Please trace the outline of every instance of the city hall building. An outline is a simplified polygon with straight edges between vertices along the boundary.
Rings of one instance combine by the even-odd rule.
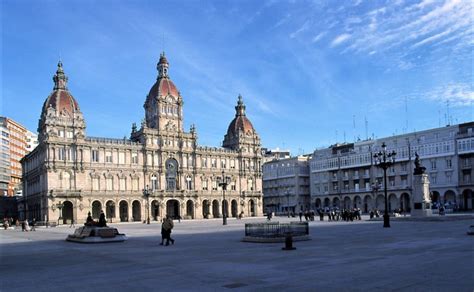
[[[238,97],[235,118],[230,122],[221,147],[198,146],[196,129],[193,124],[188,132],[183,129],[183,98],[168,74],[169,64],[163,52],[157,65],[158,77],[148,94],[144,104],[145,117],[139,128],[133,123],[130,139],[99,138],[86,136],[86,123],[77,101],[67,89],[67,79],[60,61],[54,78],[54,89],[44,102],[38,126],[39,145],[22,159],[25,216],[41,221],[65,223],[74,220],[79,223],[85,221],[89,211],[97,219],[102,209],[111,222],[142,221],[148,219],[157,220],[166,215],[185,218],[217,218],[225,214],[230,217],[242,216],[261,216],[263,207],[262,196],[261,145],[259,136],[246,115],[246,108],[241,96]]]

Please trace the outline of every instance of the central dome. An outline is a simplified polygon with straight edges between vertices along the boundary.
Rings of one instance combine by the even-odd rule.
[[[165,56],[164,51],[160,56],[159,61],[157,65],[158,75],[157,81],[155,83],[152,87],[149,93],[149,98],[160,97],[170,95],[177,97],[179,96],[179,92],[173,82],[169,79],[168,72],[169,64]]]

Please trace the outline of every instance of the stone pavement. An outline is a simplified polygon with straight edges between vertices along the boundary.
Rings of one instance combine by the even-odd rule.
[[[156,223],[146,225],[139,223],[110,224],[129,237],[128,241],[121,243],[99,244],[79,244],[65,241],[66,236],[74,231],[66,226],[51,228],[39,228],[37,232],[24,232],[12,230],[0,230],[1,273],[0,291],[225,291],[231,289],[237,291],[403,291],[474,291],[474,236],[466,236],[467,226],[474,224],[472,217],[467,219],[427,222],[393,220],[390,228],[384,229],[379,221],[338,222],[310,222],[311,241],[297,242],[295,251],[281,251],[282,243],[271,244],[245,243],[240,241],[244,234],[244,223],[266,221],[262,218],[228,219],[229,225],[223,227],[221,219],[175,222],[173,233],[176,243],[167,247],[158,245],[160,238],[160,225]],[[273,221],[288,222],[286,217],[276,217]]]

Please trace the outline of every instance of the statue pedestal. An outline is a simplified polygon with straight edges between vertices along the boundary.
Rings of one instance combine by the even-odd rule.
[[[411,217],[426,217],[432,215],[431,204],[431,200],[429,194],[429,182],[428,175],[423,173],[424,174],[418,174],[414,175],[413,188],[413,198],[411,208]]]

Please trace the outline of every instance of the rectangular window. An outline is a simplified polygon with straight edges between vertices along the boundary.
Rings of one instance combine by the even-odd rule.
[[[105,159],[106,157],[105,162],[108,163],[112,163],[112,153],[109,151],[107,151],[105,155]]]
[[[132,190],[138,190],[139,188],[138,189],[139,183],[139,179],[137,178],[133,178],[132,181]]]
[[[403,171],[407,171],[407,163],[401,163],[401,170]]]
[[[395,185],[395,179],[394,178],[390,178],[389,181],[389,186],[394,187]]]
[[[359,172],[360,171],[356,170],[354,172],[354,177],[358,177],[359,176]]]
[[[446,162],[446,168],[451,169],[452,167],[452,160],[451,159],[447,159]]]
[[[113,178],[106,178],[106,190],[113,190]]]
[[[338,183],[333,183],[333,190],[336,191],[338,190]]]
[[[357,182],[355,183],[354,184],[355,191],[359,191],[359,183]]]
[[[69,138],[73,138],[73,132],[71,131],[67,131],[66,133],[66,137]]]
[[[124,178],[120,178],[119,181],[119,189],[123,191],[126,190],[126,179]]]
[[[232,159],[230,161],[230,167],[231,169],[235,169],[235,161],[236,160]]]
[[[204,157],[202,159],[202,165],[200,165],[204,168],[207,168],[207,159],[208,158]]]
[[[65,159],[65,149],[63,148],[59,148],[58,151],[58,160],[60,160],[64,161]]]
[[[211,166],[212,168],[216,168],[217,166],[217,164],[216,159],[212,158],[211,162]]]
[[[208,181],[207,180],[203,180],[202,183],[202,189],[204,190],[208,190]]]
[[[99,190],[99,178],[95,177],[96,178],[92,178],[92,189],[95,190]]]
[[[431,168],[432,170],[436,170],[437,166],[436,164],[436,160],[432,160],[431,163]]]
[[[234,191],[236,190],[236,183],[235,182],[231,182],[231,190]]]
[[[99,162],[99,151],[97,150],[91,150],[91,162]]]
[[[226,168],[226,163],[225,159],[222,159],[221,162],[221,168],[224,169]]]
[[[119,162],[117,163],[121,164],[125,164],[125,153],[123,152],[119,152],[119,157],[118,155],[119,160],[118,158]]]
[[[58,133],[59,138],[60,137],[64,137],[64,130],[59,130]]]
[[[134,152],[132,154],[132,164],[138,164],[138,154]]]
[[[212,190],[217,190],[217,181],[213,180],[215,181],[212,181]]]

